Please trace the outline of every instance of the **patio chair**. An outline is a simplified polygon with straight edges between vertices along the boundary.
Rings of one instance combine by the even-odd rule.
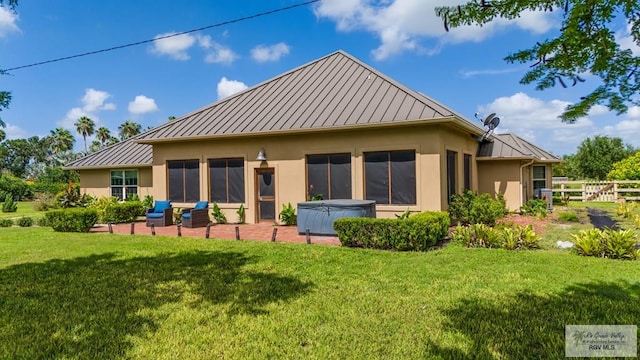
[[[193,208],[184,208],[182,212],[182,225],[188,228],[203,227],[207,225],[210,221],[208,211],[209,213],[208,205],[209,205],[208,201],[198,201]]]
[[[153,224],[153,225],[158,227],[165,226],[173,225],[173,211],[170,199],[165,201],[155,201],[153,208],[147,210],[146,217],[146,226],[149,227]]]

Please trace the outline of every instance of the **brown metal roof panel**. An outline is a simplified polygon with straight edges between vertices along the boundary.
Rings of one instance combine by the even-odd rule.
[[[382,82],[380,86],[369,100],[367,106],[361,111],[359,116],[356,121],[359,124],[364,124],[377,123],[381,121],[378,118],[374,117],[377,109],[382,108],[386,109],[388,105],[388,99],[386,96],[388,92],[391,88],[391,85],[387,82]]]
[[[309,114],[307,122],[307,127],[312,128],[320,127],[325,121],[329,115],[340,102],[340,99],[333,103],[337,93],[343,88],[351,85],[345,82],[349,77],[348,74],[350,66],[353,62],[347,62],[347,58],[342,58],[340,64],[335,66],[331,72],[327,77],[326,85],[322,87],[316,95],[318,100],[318,103],[314,110]]]
[[[381,114],[377,116],[380,122],[388,122],[396,120],[404,120],[396,117],[397,113],[403,101],[406,96],[406,94],[397,88],[392,88],[387,95],[389,98],[389,102],[385,108],[379,110],[384,110]]]
[[[423,103],[417,100],[413,103],[408,115],[405,119],[413,120],[422,119],[422,115],[426,107]]]
[[[361,84],[359,80],[361,79],[362,75],[366,69],[352,62],[346,70],[346,72],[343,77],[344,84],[335,91],[330,104],[330,111],[326,114],[325,118],[320,126],[325,127],[334,126],[341,115],[349,106],[352,100],[353,94],[357,92]]]
[[[364,95],[369,89],[370,84],[368,80],[371,73],[370,70],[363,67],[363,70],[358,77],[355,78],[353,84],[350,88],[348,93],[345,96],[345,102],[344,107],[331,125],[345,125],[350,122],[350,118]]]
[[[370,105],[372,98],[374,98],[377,92],[385,83],[385,82],[375,75],[370,78],[368,77],[365,83],[362,88],[364,91],[359,99],[354,97],[354,99],[357,103],[349,115],[346,119],[345,125],[353,125],[358,124],[362,114]]]
[[[395,119],[402,120],[408,120],[408,117],[411,111],[413,105],[416,101],[415,98],[411,97],[405,93],[401,97],[402,101],[399,107],[394,116]]]

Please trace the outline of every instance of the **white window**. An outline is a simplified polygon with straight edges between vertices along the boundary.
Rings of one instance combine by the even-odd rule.
[[[533,166],[533,186],[534,192],[538,189],[547,188],[546,177],[546,166],[542,165],[535,165],[537,166]]]
[[[111,195],[119,199],[120,200],[124,200],[128,197],[138,194],[138,174],[136,170],[116,170],[111,172]]]

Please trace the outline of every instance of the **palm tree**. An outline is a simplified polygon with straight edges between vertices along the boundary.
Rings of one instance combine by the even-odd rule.
[[[0,129],[0,142],[4,141],[6,138],[6,132],[2,129]]]
[[[83,116],[78,119],[74,125],[76,126],[77,132],[83,136],[85,153],[87,153],[87,144],[86,140],[87,136],[93,135],[95,128],[95,122],[86,116]]]
[[[93,153],[99,151],[103,146],[100,141],[96,140],[93,140],[89,148],[90,152]]]
[[[75,142],[75,138],[69,130],[62,128],[58,128],[50,131],[51,135],[51,149],[53,154],[56,155],[72,149]]]
[[[110,146],[115,144],[119,142],[120,141],[117,137],[111,136],[110,136],[107,142],[107,146]]]
[[[118,127],[120,139],[125,140],[138,134],[141,132],[141,125],[133,122],[129,120],[126,121],[126,122],[122,124]]]
[[[111,134],[109,129],[103,126],[103,127],[98,128],[96,132],[96,137],[100,142],[102,146],[105,146],[111,137]]]

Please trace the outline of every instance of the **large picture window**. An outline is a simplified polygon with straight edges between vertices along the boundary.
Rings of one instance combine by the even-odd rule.
[[[542,165],[535,165],[537,166],[533,166],[533,187],[534,191],[538,189],[546,188],[546,166]]]
[[[351,168],[351,154],[329,154],[327,155],[307,155],[307,177],[308,195],[310,198],[315,197],[320,197],[325,200],[334,199],[352,199]]]
[[[464,174],[464,190],[471,190],[471,183],[472,161],[472,156],[468,154],[464,154],[464,162],[463,166]]]
[[[456,194],[457,182],[457,152],[451,151],[447,151],[446,155],[447,175],[447,201],[450,202],[452,195]]]
[[[200,185],[199,164],[199,160],[173,160],[167,162],[168,168],[168,187],[169,199],[175,202],[195,202],[200,201]]]
[[[110,182],[111,188],[111,196],[115,197],[122,201],[126,199],[131,196],[138,194],[138,172],[135,170],[115,170],[111,172],[111,178]]]
[[[209,159],[209,176],[210,190],[209,199],[211,202],[226,203],[245,203],[245,182],[244,159],[240,158],[232,159]]]
[[[365,196],[367,200],[375,200],[377,204],[412,205],[416,204],[416,176],[415,151],[392,151],[388,152],[372,152],[364,154],[365,170]]]

